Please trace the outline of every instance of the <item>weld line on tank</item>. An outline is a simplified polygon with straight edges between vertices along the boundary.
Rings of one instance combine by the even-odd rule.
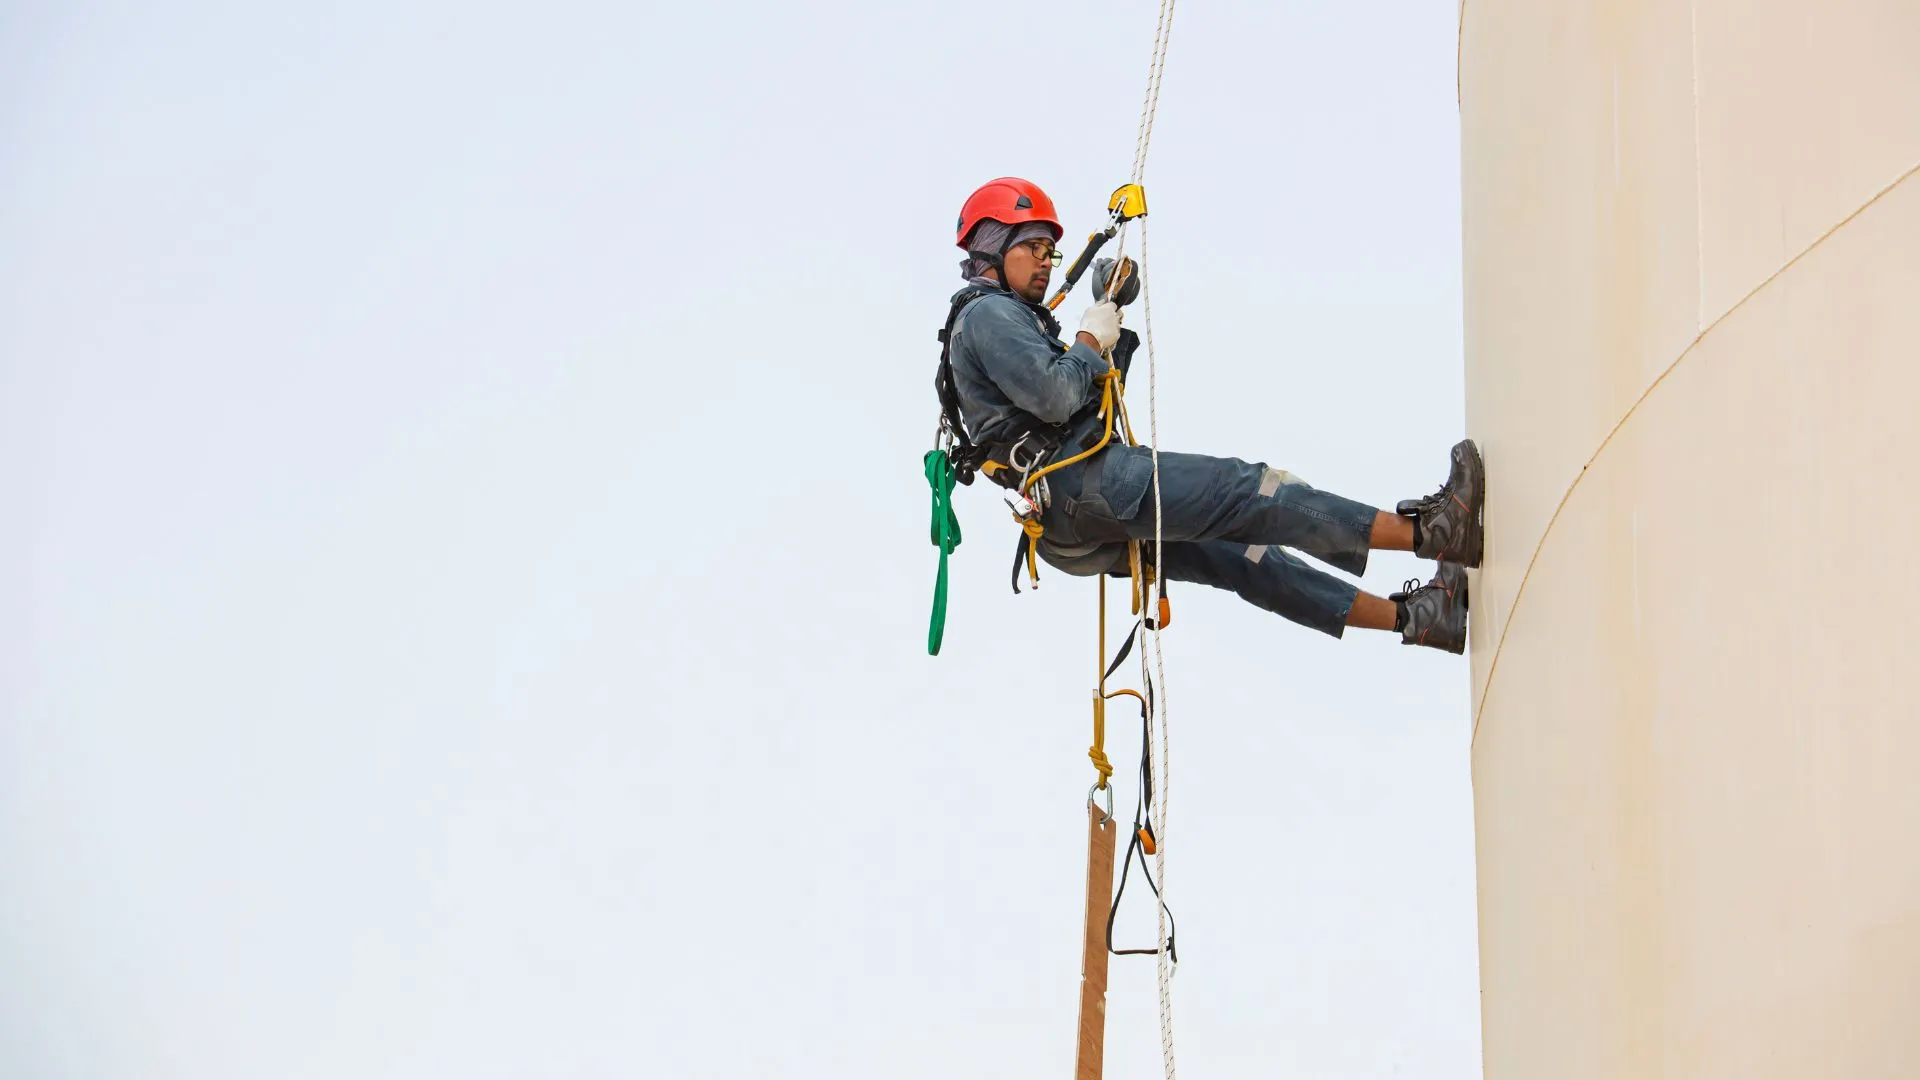
[[[1475,713],[1470,744],[1476,742],[1487,703],[1492,694],[1499,664],[1508,632],[1523,598],[1532,572],[1559,517],[1591,467],[1643,404],[1699,345],[1715,329],[1832,236],[1920,171],[1920,162],[1916,162],[1854,210],[1846,215],[1743,296],[1701,331],[1647,387],[1608,432],[1569,484],[1539,538],[1507,608]]]

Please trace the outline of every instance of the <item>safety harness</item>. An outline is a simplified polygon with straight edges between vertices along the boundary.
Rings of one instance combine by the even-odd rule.
[[[1052,503],[1045,476],[1058,469],[1091,457],[1110,443],[1116,430],[1115,417],[1120,416],[1124,436],[1124,413],[1120,387],[1140,338],[1125,328],[1109,354],[1110,370],[1101,376],[1101,391],[1061,424],[1050,424],[1022,412],[1013,427],[999,429],[992,444],[974,444],[961,416],[951,357],[954,330],[964,310],[979,299],[997,293],[1012,297],[1028,309],[1051,341],[1059,342],[1060,325],[1048,307],[1028,301],[999,285],[975,285],[955,294],[946,323],[937,336],[943,347],[936,384],[942,407],[941,438],[949,456],[953,478],[965,486],[978,471],[1006,490],[1005,501],[1023,531],[1016,544],[1010,585],[1018,593],[1021,566],[1025,565],[1032,583],[1038,585],[1037,551],[1045,530],[1040,518]],[[1055,460],[1064,448],[1076,452],[1064,460]]]
[[[1071,433],[1097,412],[1097,403],[1091,401],[1061,425],[1049,424],[1022,412],[1014,428],[990,445],[975,445],[965,425],[951,359],[954,328],[969,305],[988,295],[1006,295],[1030,311],[1051,340],[1058,340],[1062,327],[1047,307],[1029,301],[1001,285],[975,283],[955,294],[945,323],[937,335],[941,350],[936,386],[941,408],[941,434],[951,445],[949,452],[955,477],[961,485],[970,485],[976,473],[982,471],[1002,487],[1017,488],[1017,482],[1010,476],[1003,477],[1005,470],[1030,470],[1067,440]]]
[[[999,293],[1014,299],[1033,314],[1050,340],[1059,341],[1061,326],[1053,313],[1094,262],[1095,255],[1126,223],[1147,214],[1144,190],[1136,183],[1117,188],[1110,200],[1108,226],[1091,234],[1054,295],[1045,304],[1033,303],[999,283],[970,285],[956,294],[937,339],[942,346],[936,385],[942,413],[936,450],[946,450],[955,479],[963,486],[970,485],[976,472],[983,471],[1007,488],[1014,486],[994,476],[1005,466],[1026,473],[1039,465],[1039,458],[1015,460],[1029,444],[1039,454],[1052,455],[1089,417],[1111,410],[1104,394],[1099,406],[1091,402],[1061,425],[1048,424],[1023,413],[1024,426],[1010,433],[1017,437],[988,447],[975,446],[965,426],[951,363],[952,333],[966,307],[984,296]],[[1122,257],[1111,269],[1101,291],[1109,297],[1127,296],[1138,287],[1132,261]],[[1116,376],[1110,371],[1107,391],[1113,388],[1112,378],[1123,378],[1139,339],[1132,331],[1124,329],[1109,356]],[[1004,277],[1003,253],[969,251]]]
[[[1134,441],[1126,419],[1122,390],[1125,374],[1140,338],[1125,328],[1109,353],[1110,369],[1101,375],[1101,393],[1061,424],[1050,424],[1023,412],[1013,428],[997,430],[993,445],[977,445],[965,425],[952,364],[953,333],[965,310],[983,297],[1000,292],[1027,307],[1051,342],[1059,342],[1061,327],[1053,312],[1095,261],[1094,255],[1129,222],[1147,215],[1145,192],[1136,182],[1117,189],[1109,200],[1107,226],[1092,233],[1056,292],[1044,305],[1029,301],[998,282],[972,284],[954,295],[946,320],[937,337],[942,349],[935,384],[942,411],[934,449],[925,456],[925,471],[933,491],[933,541],[942,554],[929,637],[929,653],[937,655],[942,638],[946,605],[946,558],[960,543],[957,521],[950,522],[952,484],[970,485],[976,473],[984,473],[1008,491],[1003,499],[1022,528],[1011,574],[1011,588],[1017,593],[1022,562],[1034,587],[1038,587],[1038,546],[1045,533],[1042,516],[1051,503],[1045,479],[1049,473],[1095,456],[1112,441],[1117,431],[1129,444]],[[1096,290],[1108,299],[1125,298],[1138,286],[1134,261],[1123,256],[1111,262]],[[1133,545],[1144,552],[1143,570],[1151,576],[1158,561],[1150,543]],[[972,252],[996,268],[1003,267],[1003,253]],[[1056,460],[1069,441],[1075,442],[1071,456]],[[1159,607],[1167,606],[1163,587]]]

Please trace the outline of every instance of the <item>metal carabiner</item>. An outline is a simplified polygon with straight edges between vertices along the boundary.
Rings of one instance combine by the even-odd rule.
[[[1095,792],[1104,790],[1106,794],[1104,817],[1100,823],[1103,828],[1113,820],[1113,788],[1111,783],[1103,784],[1096,782],[1089,790],[1087,794],[1087,802],[1090,807],[1100,809],[1099,803],[1095,801]]]

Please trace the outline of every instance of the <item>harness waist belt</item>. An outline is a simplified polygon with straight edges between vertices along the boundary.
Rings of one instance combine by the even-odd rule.
[[[1019,487],[1021,475],[1010,460],[1016,445],[1023,460],[1031,455],[1031,460],[1026,462],[1029,472],[1044,467],[1066,450],[1077,453],[1090,449],[1100,441],[1104,428],[1100,423],[1097,407],[1091,407],[1069,420],[1064,437],[1052,427],[1034,427],[1025,438],[1014,442],[996,441],[986,447],[986,461],[992,468],[987,474],[996,484],[1011,489]]]

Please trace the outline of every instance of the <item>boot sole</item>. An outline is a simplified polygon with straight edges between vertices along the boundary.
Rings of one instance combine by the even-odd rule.
[[[1475,497],[1468,524],[1470,557],[1458,560],[1462,566],[1471,569],[1479,568],[1483,559],[1484,545],[1485,465],[1477,446],[1472,440],[1463,440],[1463,444],[1471,460],[1471,472]]]
[[[1445,650],[1456,655],[1464,654],[1468,643],[1470,623],[1465,616],[1470,609],[1470,577],[1464,564],[1458,563],[1443,564],[1442,573],[1450,566],[1458,575],[1457,594],[1462,616],[1458,648]]]

